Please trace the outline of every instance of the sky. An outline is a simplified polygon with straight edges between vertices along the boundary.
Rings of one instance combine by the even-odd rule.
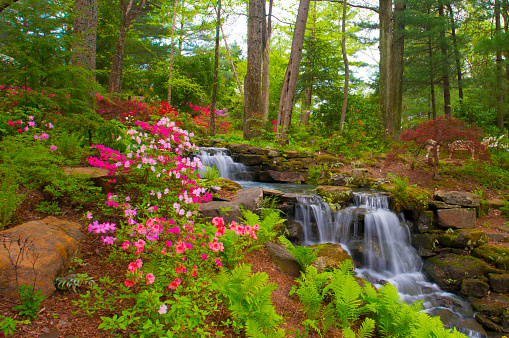
[[[223,27],[227,36],[227,40],[229,45],[233,44],[234,42],[242,48],[244,55],[247,55],[247,47],[246,43],[247,37],[247,19],[246,15],[239,15],[235,17],[231,17],[225,22]],[[364,81],[369,82],[370,77],[372,76],[379,61],[379,57],[378,44],[368,49],[362,50],[356,53],[352,58],[357,61],[362,61],[371,65],[371,67],[359,68],[353,67],[358,77],[362,78]],[[282,21],[287,22],[295,22],[295,14],[292,14],[292,8],[295,13],[298,7],[298,0],[274,0],[275,5],[273,9],[273,16]],[[377,32],[373,32],[371,37],[376,37]],[[238,12],[246,11],[245,9],[239,8]],[[365,9],[365,13],[370,12]],[[374,16],[372,20],[377,20]]]

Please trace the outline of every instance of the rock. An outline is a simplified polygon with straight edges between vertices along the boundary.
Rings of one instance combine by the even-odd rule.
[[[348,259],[352,259],[343,249],[340,244],[330,243],[324,243],[311,246],[310,247],[315,249],[318,258],[312,265],[316,267],[319,272],[326,270],[337,268],[341,265],[342,262]]]
[[[444,202],[440,201],[435,201],[433,200],[428,203],[430,209],[438,210],[439,209],[457,209],[462,207],[458,205],[448,204]]]
[[[487,334],[483,327],[473,318],[468,318],[462,320],[459,326],[460,329],[462,329],[462,332],[474,332],[478,333],[482,336],[480,337],[485,337],[488,335]]]
[[[276,197],[278,201],[278,202],[289,203],[296,203],[297,201],[297,194],[289,193],[285,193],[278,190],[264,189],[263,188],[263,192],[264,196],[272,197]]]
[[[426,259],[423,266],[423,270],[442,290],[450,292],[456,292],[460,290],[460,287],[463,280],[469,278],[477,278],[484,277],[489,269],[488,264],[482,260],[468,255],[460,256],[455,254],[448,253]]]
[[[215,217],[223,217],[225,223],[231,223],[231,221],[239,222],[242,217],[240,206],[250,211],[257,212],[258,205],[260,204],[263,199],[263,189],[259,188],[251,188],[239,190],[235,196],[233,196],[231,201],[213,201],[206,203],[200,204],[200,212],[203,218],[210,220]],[[229,209],[226,214],[222,213],[220,209]]]
[[[472,255],[476,257],[480,258],[486,261],[486,262],[494,264],[497,268],[509,271],[509,248],[499,247],[491,245],[482,245],[473,250]]]
[[[358,179],[366,177],[368,178],[372,178],[374,174],[367,169],[363,168],[355,168],[357,169],[352,169],[351,175],[354,179]]]
[[[340,186],[318,186],[316,189],[317,193],[329,204],[339,204],[344,207],[348,205],[353,198],[354,197],[352,189],[346,187]]]
[[[434,251],[438,240],[438,234],[428,233],[423,234],[414,234],[412,237],[412,246],[416,248],[420,257],[428,257],[436,255]]]
[[[497,229],[505,232],[509,232],[509,226],[507,225],[499,225],[498,224]]]
[[[491,287],[494,292],[501,293],[509,293],[509,274],[489,274],[489,280]]]
[[[456,229],[475,228],[476,222],[475,215],[475,211],[470,209],[460,208],[462,209],[439,209],[437,212],[438,221],[438,225],[443,228],[452,228]]]
[[[287,183],[296,182],[301,182],[305,181],[305,180],[304,176],[300,173],[294,172],[286,172],[267,170],[269,171],[264,171],[260,172],[260,181],[265,182],[283,182]]]
[[[298,171],[304,168],[304,166],[302,162],[298,160],[293,160],[285,162],[282,165],[283,170],[290,171]]]
[[[301,268],[298,262],[295,258],[286,248],[281,245],[271,242],[266,242],[265,245],[273,262],[277,269],[286,274],[290,276],[295,278],[300,277]]]
[[[219,178],[214,181],[214,184],[221,188],[221,189],[231,191],[236,192],[241,189],[242,189],[242,186],[238,183],[234,181],[227,179],[223,178]]]
[[[509,234],[505,233],[486,233],[488,237],[489,241],[505,243],[503,242],[509,242]]]
[[[504,205],[504,201],[501,199],[493,198],[495,199],[488,199],[487,202],[490,208],[499,209]]]
[[[488,317],[480,313],[476,313],[475,315],[475,319],[481,324],[488,329],[491,330],[499,332],[503,332],[503,330],[502,326],[499,325],[488,319]]]
[[[327,163],[329,166],[329,168],[333,167],[342,166],[344,165],[344,161],[340,158],[328,155],[326,155],[318,154],[316,157],[316,162],[319,164],[323,164]]]
[[[509,307],[509,298],[507,295],[497,294],[492,293],[488,296],[473,301],[472,305],[474,309],[489,317],[501,317],[504,313]]]
[[[299,153],[298,151],[286,150],[287,151],[283,151],[283,155],[288,159],[297,158],[299,157]]]
[[[270,150],[265,150],[264,153],[268,158],[272,158],[280,156],[279,152],[274,150],[272,150],[268,149]]]
[[[238,153],[242,153],[247,152],[247,151],[250,147],[249,145],[245,144],[228,144],[227,147],[229,149],[233,152]]]
[[[54,279],[66,270],[69,266],[73,256],[79,254],[80,242],[84,235],[80,230],[81,226],[77,223],[60,220],[54,217],[47,218],[22,224],[13,228],[0,232],[4,245],[0,245],[0,295],[17,296],[17,286],[26,285],[33,285],[35,280],[35,288],[42,291],[43,296],[50,296],[55,290]],[[18,285],[16,285],[15,269],[11,262],[19,259],[17,270]],[[23,256],[19,257],[20,249],[24,252]]]
[[[480,207],[480,200],[479,196],[473,193],[466,192],[452,191],[436,191],[434,195],[434,199],[437,200],[442,201],[448,204],[459,205],[463,207]]]
[[[303,226],[299,223],[293,220],[289,219],[287,219],[284,224],[287,230],[287,232],[286,236],[289,240],[293,241],[300,242],[303,240],[304,236],[304,231]]]
[[[439,241],[441,245],[446,247],[461,248],[472,248],[477,247],[488,242],[488,237],[483,231],[474,229],[458,229],[451,233],[444,233],[439,237]]]
[[[413,216],[415,226],[417,230],[421,233],[426,233],[435,230],[435,228],[433,225],[434,214],[433,212],[429,210],[421,211],[414,210],[413,212],[414,218]]]
[[[248,153],[258,155],[263,155],[265,154],[265,150],[261,148],[257,147],[249,147],[247,150]]]
[[[247,166],[252,166],[261,165],[264,161],[264,160],[268,161],[268,158],[263,157],[259,155],[246,155],[242,154],[237,157],[237,162],[239,162]]]
[[[461,284],[461,292],[466,296],[480,298],[487,296],[489,291],[490,286],[486,283],[480,280],[476,279],[464,279]]]
[[[117,182],[121,181],[122,177],[118,175],[108,175],[109,171],[108,169],[92,167],[64,167],[63,169],[65,174],[70,175],[84,175],[89,177],[93,181],[95,186],[102,188],[102,192],[107,194],[108,193],[114,192],[114,188],[113,179]]]

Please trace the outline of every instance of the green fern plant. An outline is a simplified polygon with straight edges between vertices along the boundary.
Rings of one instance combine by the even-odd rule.
[[[347,327],[343,329],[343,336],[346,338],[366,338],[371,337],[374,332],[376,323],[374,319],[369,318],[365,318],[357,332],[357,336],[354,332],[350,327]]]
[[[83,274],[80,273],[76,274],[70,274],[67,276],[57,277],[54,282],[56,287],[61,290],[70,290],[72,289],[75,293],[77,287],[86,286],[91,286],[97,284],[92,277],[88,276],[88,273]]]
[[[304,270],[314,262],[318,258],[317,253],[313,248],[301,246],[294,246],[287,238],[283,236],[279,236],[278,238],[282,244],[295,258],[298,262],[302,269]]]
[[[221,273],[212,284],[212,289],[217,291],[226,304],[234,320],[234,324],[240,329],[244,330],[245,336],[256,338],[268,337],[281,338],[285,336],[285,331],[276,327],[283,321],[283,318],[277,314],[272,304],[271,295],[273,290],[277,288],[276,284],[268,281],[268,275],[265,273],[256,273],[252,274],[250,265],[241,264],[230,272],[222,271]]]
[[[308,318],[317,319],[321,316],[321,309],[324,298],[322,295],[322,290],[333,274],[328,272],[319,273],[317,269],[311,265],[306,268],[305,272],[297,281],[299,285],[297,286],[293,286],[290,292],[290,295],[297,294],[302,303],[303,308]]]

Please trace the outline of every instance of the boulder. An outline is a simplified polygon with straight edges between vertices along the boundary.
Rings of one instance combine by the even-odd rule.
[[[263,155],[265,154],[265,150],[261,148],[257,147],[252,147],[252,146],[247,149],[247,153],[259,155]]]
[[[489,280],[491,287],[494,292],[501,293],[509,293],[509,274],[498,274],[492,273],[494,274],[489,274]]]
[[[266,149],[265,151],[264,149],[264,153],[268,158],[272,158],[280,156],[279,152],[274,150]]]
[[[486,316],[479,312],[475,314],[475,319],[481,324],[488,329],[494,331],[499,332],[503,332],[504,330],[502,326],[495,323]]]
[[[4,245],[0,245],[0,295],[17,296],[17,286],[26,285],[35,285],[36,289],[41,290],[44,296],[50,296],[55,290],[54,279],[65,271],[69,267],[72,257],[80,253],[80,241],[84,235],[80,230],[80,224],[58,219],[53,216],[40,220],[28,222],[7,230],[0,232]],[[17,265],[16,270],[13,263]]]
[[[458,229],[454,231],[449,233],[444,233],[439,237],[439,241],[441,245],[446,247],[461,248],[472,248],[477,247],[488,242],[488,237],[483,231],[474,229]]]
[[[489,292],[490,287],[489,284],[477,279],[464,279],[461,284],[461,292],[466,296],[480,298],[487,296]]]
[[[283,154],[287,159],[291,159],[300,157],[300,155],[298,151],[286,150],[282,152],[284,153]]]
[[[412,246],[416,248],[420,257],[428,257],[436,255],[435,251],[436,245],[438,241],[438,234],[432,233],[426,233],[422,234],[413,234],[411,242],[412,242]]]
[[[316,267],[319,272],[336,268],[338,268],[342,262],[348,259],[352,259],[349,254],[344,251],[340,244],[330,243],[324,243],[311,246],[310,247],[315,249],[317,253],[317,259],[312,265]]]
[[[487,263],[480,259],[468,255],[460,256],[455,254],[447,253],[426,259],[423,266],[423,270],[442,290],[450,292],[455,292],[459,291],[463,280],[469,278],[480,278],[485,276],[490,269]]]
[[[474,309],[489,317],[501,317],[504,313],[509,307],[509,297],[506,295],[493,293],[488,296],[473,301],[472,305]]]
[[[438,225],[443,228],[451,228],[458,229],[475,228],[476,222],[475,211],[470,209],[460,208],[462,209],[440,209],[437,211]]]
[[[282,182],[286,183],[297,182],[301,182],[305,181],[305,177],[300,173],[294,172],[286,172],[267,170],[269,171],[264,171],[260,172],[260,181],[265,182]]]
[[[264,161],[269,162],[268,158],[263,155],[248,155],[242,154],[237,157],[237,162],[239,162],[247,166],[254,166],[261,165]]]
[[[414,218],[413,216],[415,226],[418,232],[423,233],[427,233],[432,231],[436,228],[433,226],[434,214],[433,212],[429,210],[421,211],[414,210],[413,212]]]
[[[500,242],[502,243],[509,242],[509,234],[505,233],[486,233],[490,242]]]
[[[249,145],[245,144],[228,144],[227,147],[229,149],[233,152],[238,153],[242,153],[247,152],[250,147]]]
[[[473,250],[472,255],[476,257],[480,258],[486,261],[486,262],[494,264],[497,268],[509,271],[509,248],[495,246],[493,245],[482,245]]]
[[[293,241],[300,242],[303,240],[304,236],[304,230],[302,224],[291,219],[287,219],[284,223],[287,231],[286,237],[290,240]]]
[[[448,204],[459,205],[463,207],[480,207],[480,200],[479,196],[473,193],[456,191],[436,191],[434,194],[434,200],[442,201]]]
[[[282,166],[283,170],[290,171],[298,171],[304,168],[304,164],[301,161],[297,160],[292,160],[282,163]]]
[[[348,205],[353,198],[354,197],[352,189],[346,187],[340,186],[318,186],[316,189],[317,193],[329,204],[339,204],[344,207]]]
[[[441,209],[457,209],[461,208],[461,206],[452,204],[448,204],[442,201],[437,201],[433,200],[428,203],[430,209],[436,210]]]
[[[323,164],[327,163],[329,167],[335,167],[342,166],[344,165],[344,161],[340,158],[328,155],[318,154],[316,157],[316,162],[319,164]]]
[[[366,177],[367,178],[371,178],[373,177],[373,173],[367,169],[363,168],[354,168],[356,169],[352,169],[351,175],[354,179],[358,179]]]
[[[265,245],[273,262],[277,269],[286,274],[290,276],[295,278],[300,277],[301,268],[300,265],[293,255],[283,246],[272,242],[266,242]]]
[[[256,212],[259,205],[263,199],[263,189],[259,188],[251,188],[239,190],[235,196],[233,196],[231,201],[213,201],[206,203],[200,204],[200,212],[203,218],[210,220],[215,217],[223,217],[225,223],[229,223],[232,221],[240,222],[242,215],[240,208],[241,205],[245,209]],[[228,209],[227,213],[223,213],[221,209]]]

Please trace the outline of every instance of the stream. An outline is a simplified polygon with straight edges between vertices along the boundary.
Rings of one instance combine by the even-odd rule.
[[[265,189],[277,190],[287,193],[298,194],[294,212],[291,216],[294,220],[302,225],[304,234],[301,245],[310,245],[324,243],[339,243],[345,251],[353,257],[356,276],[367,280],[378,288],[389,282],[397,288],[402,301],[411,304],[417,301],[423,301],[423,311],[433,316],[440,316],[446,327],[456,329],[469,337],[476,338],[490,337],[476,330],[480,326],[473,317],[474,312],[470,304],[458,296],[441,290],[436,284],[429,281],[421,271],[423,262],[417,251],[411,244],[411,222],[389,209],[389,200],[387,194],[378,191],[354,189],[354,204],[335,212],[313,191],[317,187],[312,185],[256,182],[251,181],[242,164],[233,162],[226,149],[216,148],[201,148],[199,157],[204,165],[217,167],[222,177],[237,181],[244,188],[258,187]]]

